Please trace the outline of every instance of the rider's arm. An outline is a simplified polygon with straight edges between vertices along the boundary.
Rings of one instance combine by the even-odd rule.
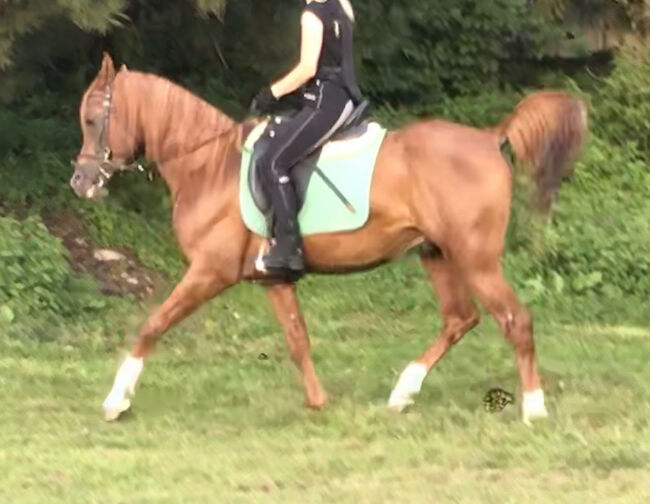
[[[299,63],[284,77],[271,86],[271,91],[274,96],[278,98],[293,92],[308,81],[315,76],[323,42],[324,27],[322,22],[313,12],[305,11],[302,16],[301,23],[302,28],[301,41],[301,51]]]

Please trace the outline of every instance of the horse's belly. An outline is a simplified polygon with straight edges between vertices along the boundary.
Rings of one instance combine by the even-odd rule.
[[[318,272],[331,272],[368,269],[397,258],[404,254],[414,247],[424,242],[424,238],[417,230],[405,228],[401,229],[379,228],[373,229],[372,224],[356,232],[331,235],[315,236],[307,238],[304,243],[304,249],[309,269]]]

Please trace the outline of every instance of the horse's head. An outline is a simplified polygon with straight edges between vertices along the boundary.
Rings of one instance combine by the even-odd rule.
[[[105,52],[100,70],[84,94],[80,106],[80,123],[83,136],[83,144],[80,152],[73,162],[74,171],[70,184],[77,196],[90,199],[99,198],[108,195],[106,184],[115,172],[126,169],[126,161],[133,153],[133,146],[123,140],[129,137],[125,133],[126,129],[125,118],[116,113],[115,100],[115,84],[117,75],[111,57]]]

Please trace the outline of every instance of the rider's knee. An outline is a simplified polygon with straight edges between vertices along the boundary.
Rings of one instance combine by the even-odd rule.
[[[272,154],[264,153],[257,161],[261,173],[265,181],[272,183],[276,183],[284,177],[288,177],[288,170],[285,162],[283,162],[282,158]]]

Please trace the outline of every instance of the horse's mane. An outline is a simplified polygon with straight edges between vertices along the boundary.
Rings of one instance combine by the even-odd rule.
[[[147,157],[163,162],[167,160],[196,153],[205,149],[213,151],[208,157],[215,157],[218,151],[224,151],[224,142],[230,142],[238,133],[235,127],[238,123],[217,108],[190,91],[161,76],[133,71],[124,71],[117,75],[123,74],[122,85],[128,97],[124,103],[127,122],[132,125],[140,124],[140,134],[146,145]],[[147,113],[142,115],[142,100],[148,101]]]

